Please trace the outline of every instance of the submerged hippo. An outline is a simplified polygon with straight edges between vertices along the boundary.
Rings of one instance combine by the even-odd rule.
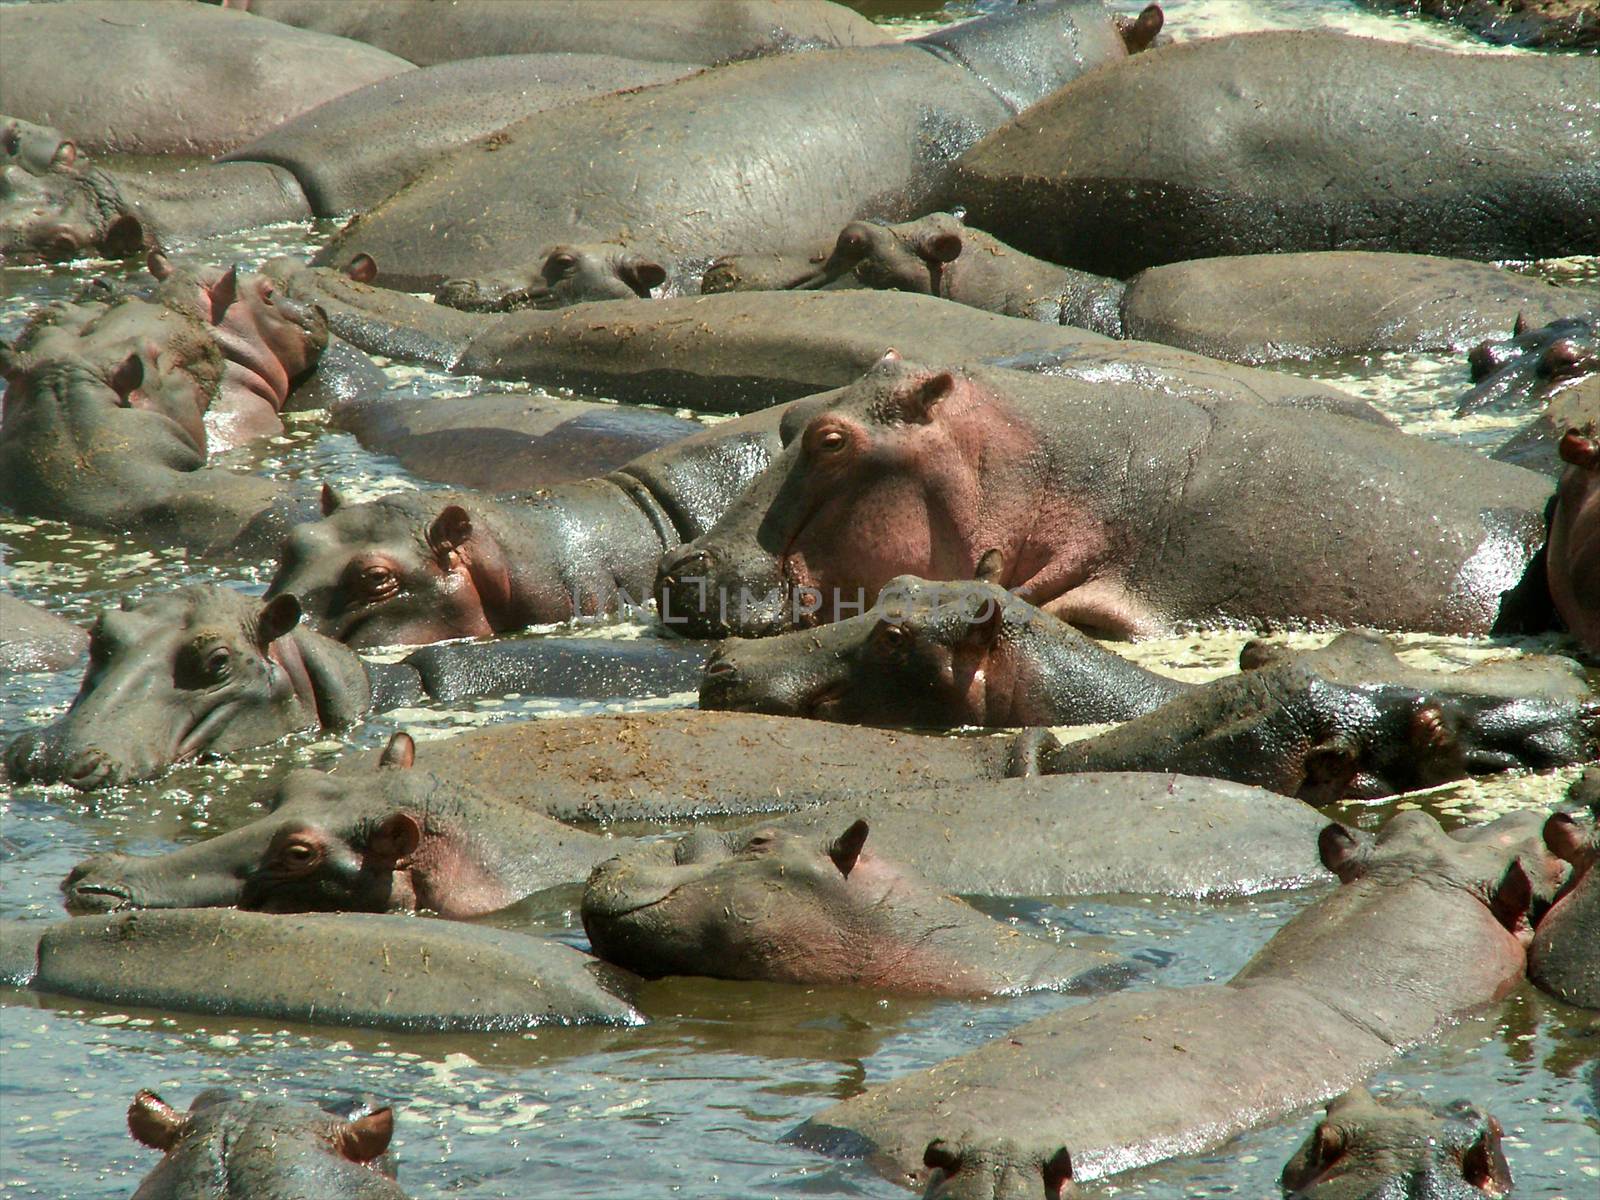
[[[651,299],[654,290],[666,282],[667,270],[656,261],[616,243],[611,244],[561,245],[542,250],[536,257],[537,268],[507,271],[465,279],[448,280],[436,290],[435,301],[464,311],[507,312],[525,308],[550,309],[581,303],[610,299]]]
[[[579,880],[615,848],[608,839],[565,826],[531,811],[481,796],[468,786],[412,769],[415,748],[410,736],[397,732],[380,757],[377,769],[337,772],[295,771],[284,781],[270,815],[223,835],[157,857],[97,856],[77,865],[61,883],[68,911],[82,913],[138,908],[234,907],[269,912],[339,911],[430,912],[453,920],[478,916],[504,907],[541,888]]]
[[[1319,30],[1262,32],[1171,44],[1078,79],[987,137],[961,157],[945,194],[948,201],[965,205],[973,223],[1031,254],[1080,269],[1123,278],[1152,265],[1218,256],[1331,249],[1396,251],[1482,259],[1520,259],[1600,251],[1600,183],[1588,148],[1600,132],[1600,85],[1583,57],[1466,55]]]
[[[1587,807],[1553,813],[1545,823],[1543,834],[1548,850],[1571,864],[1571,875],[1549,912],[1541,919],[1530,953],[1529,975],[1540,987],[1568,1003],[1591,1009],[1600,1009],[1600,875],[1594,868],[1600,857],[1600,767],[1591,767],[1573,789],[1569,798]]]
[[[1113,956],[1030,937],[931,887],[907,867],[878,855],[869,845],[869,823],[858,819],[835,837],[819,839],[763,828],[749,835],[735,855],[711,862],[652,866],[620,857],[600,864],[588,880],[582,902],[582,921],[597,955],[648,977],[681,974],[861,988],[912,995],[981,996],[1045,989],[1098,990],[1118,974]]]
[[[0,920],[0,959],[8,968],[0,983],[61,996],[176,1011],[407,1031],[446,1030],[510,1031],[550,1024],[638,1025],[643,1020],[623,997],[631,978],[561,942],[469,923],[362,913],[283,915],[208,908],[136,911],[71,918],[60,922]]]
[[[1430,1200],[1477,1200],[1508,1195],[1512,1190],[1512,1175],[1502,1149],[1503,1128],[1495,1118],[1465,1100],[1440,1108],[1375,1100],[1365,1088],[1356,1088],[1332,1100],[1315,1129],[1282,1169],[1281,1184],[1288,1200],[1381,1200],[1385,1197],[1415,1197]]]
[[[0,673],[53,671],[67,668],[81,659],[88,641],[86,631],[72,622],[6,593],[0,593]]]
[[[1600,754],[1600,701],[1589,690],[1578,664],[1565,659],[1531,659],[1450,673],[1406,669],[1383,638],[1348,632],[1320,651],[1252,657],[1250,646],[1243,657],[1249,671],[1202,685],[1104,734],[1063,745],[1041,730],[1020,734],[1014,768],[1023,774],[1100,770],[1159,770],[1226,778],[1275,790],[1320,805],[1351,797],[1375,798],[1472,776],[1518,769],[1548,769],[1587,761]]]
[[[729,244],[753,252],[826,238],[855,217],[909,218],[930,209],[956,156],[987,132],[1086,70],[1127,55],[1125,40],[1098,0],[1023,5],[902,42],[734,62],[686,79],[567,106],[558,121],[529,117],[501,131],[493,155],[470,146],[434,163],[417,181],[343,230],[321,253],[319,262],[342,263],[363,252],[378,261],[381,283],[410,290],[530,262],[542,247],[569,242],[623,242],[688,278]],[[839,103],[869,89],[872,104]]]
[[[859,724],[929,726],[979,725],[996,726],[1082,724],[1120,721],[1154,710],[1191,686],[1135,666],[1059,620],[988,581],[938,584],[904,575],[889,582],[870,611],[813,629],[768,638],[724,641],[707,662],[700,690],[700,707],[809,717]]]
[[[129,1131],[143,1146],[163,1152],[164,1158],[144,1179],[133,1200],[250,1200],[257,1197],[292,1196],[299,1200],[407,1200],[395,1180],[395,1166],[388,1150],[394,1127],[393,1109],[360,1103],[332,1108],[268,1097],[246,1100],[228,1089],[201,1091],[186,1112],[179,1112],[150,1090],[139,1091],[128,1110]]]
[[[1600,423],[1591,423],[1585,430],[1569,430],[1558,447],[1567,468],[1559,486],[1546,553],[1550,592],[1566,625],[1591,651],[1600,652]]]
[[[1468,356],[1473,387],[1458,400],[1457,416],[1510,407],[1530,407],[1547,402],[1578,380],[1600,372],[1600,337],[1596,331],[1597,316],[1564,316],[1546,321],[1528,320],[1519,313],[1509,338],[1499,335],[1476,343]],[[1591,307],[1600,312],[1600,302],[1591,302]]]
[[[1338,889],[1299,912],[1229,983],[1096,998],[1022,1025],[995,1042],[931,1068],[872,1087],[813,1116],[789,1136],[802,1145],[837,1155],[866,1156],[892,1179],[953,1199],[1079,1195],[1077,1185],[1185,1153],[1202,1153],[1237,1134],[1344,1091],[1408,1046],[1511,991],[1523,976],[1530,904],[1552,875],[1532,814],[1518,814],[1460,838],[1445,834],[1431,817],[1413,810],[1393,817],[1374,841],[1332,824],[1320,838],[1323,860],[1343,881]]]
[[[888,580],[909,572],[933,579],[971,579],[978,570],[1032,604],[1088,630],[1118,636],[1147,635],[1201,622],[1370,624],[1399,629],[1486,632],[1542,543],[1548,479],[1341,416],[1286,411],[1196,380],[1178,396],[1141,374],[1117,381],[1041,377],[1006,371],[917,367],[890,353],[860,381],[788,408],[780,428],[784,449],[708,532],[664,557],[656,586],[662,620],[689,635],[759,635],[835,618],[872,603]]]

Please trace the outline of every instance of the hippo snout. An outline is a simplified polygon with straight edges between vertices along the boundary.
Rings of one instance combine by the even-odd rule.
[[[689,546],[666,552],[659,565],[655,591],[659,613],[663,623],[703,637],[710,626],[711,597],[716,583],[711,575],[716,561],[709,551]]]

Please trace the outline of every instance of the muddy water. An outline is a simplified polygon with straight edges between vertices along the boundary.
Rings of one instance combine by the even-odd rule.
[[[976,1045],[1018,1023],[1074,1000],[1050,996],[991,1003],[908,1002],[835,991],[678,980],[649,985],[640,1002],[653,1023],[634,1030],[544,1030],[521,1036],[409,1036],[188,1017],[7,994],[0,1009],[0,1194],[9,1197],[126,1197],[151,1160],[126,1135],[121,1114],[135,1089],[152,1086],[177,1104],[216,1084],[309,1097],[365,1091],[402,1109],[396,1140],[404,1185],[415,1197],[672,1196],[717,1198],[905,1195],[857,1165],[826,1162],[782,1144],[784,1131],[830,1102]],[[186,766],[157,781],[88,799],[62,789],[16,789],[0,805],[0,917],[57,918],[57,880],[84,855],[114,850],[156,853],[248,820],[291,766],[325,763],[350,744],[375,752],[397,727],[431,738],[494,720],[562,717],[619,706],[511,698],[393,712],[336,738],[306,733],[231,760]],[[1589,1199],[1600,1193],[1600,1097],[1595,1096],[1600,1018],[1557,1006],[1526,987],[1493,1012],[1469,1020],[1375,1076],[1380,1091],[1413,1090],[1435,1101],[1468,1096],[1499,1115],[1522,1197]],[[1216,904],[1130,897],[986,902],[992,913],[1042,937],[1105,936],[1130,953],[1171,959],[1157,980],[1169,986],[1226,978],[1312,897],[1285,893]],[[77,619],[120,597],[206,579],[262,590],[262,568],[207,564],[42,522],[0,517],[0,586]],[[1462,359],[1390,357],[1306,368],[1373,399],[1415,433],[1490,446],[1518,419],[1486,418],[1465,429],[1449,420],[1450,399],[1467,381]],[[1113,1180],[1099,1194],[1160,1198],[1275,1195],[1278,1169],[1310,1125],[1306,1116],[1241,1138],[1213,1154]],[[1171,33],[1181,38],[1254,28],[1329,26],[1367,34],[1482,49],[1446,28],[1327,3],[1178,0],[1166,6]],[[331,479],[353,497],[426,486],[304,413],[275,441],[235,453],[237,465],[287,478]],[[1453,825],[1554,800],[1571,774],[1462,783],[1380,805],[1350,806],[1337,815],[1373,827],[1399,806],[1423,806]],[[29,307],[73,293],[108,263],[0,272],[0,336],[13,336]],[[1139,662],[1194,680],[1229,671],[1244,636],[1225,632],[1148,642],[1130,649]],[[77,677],[37,675],[0,680],[0,730],[7,737],[66,708]],[[206,261],[309,251],[332,231],[323,224],[282,226],[189,249]],[[1492,655],[1558,649],[1560,642],[1406,637],[1405,656],[1418,663],[1463,665]],[[574,888],[544,894],[494,919],[583,943]],[[986,6],[888,3],[883,20],[909,32]],[[464,391],[462,380],[390,364],[392,387],[442,398]],[[1534,265],[1546,275],[1595,274],[1593,261]],[[649,636],[642,626],[610,626],[596,636]],[[686,695],[631,708],[692,704]]]

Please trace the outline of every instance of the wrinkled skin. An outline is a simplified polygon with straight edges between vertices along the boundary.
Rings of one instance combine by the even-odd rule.
[[[463,310],[479,312],[507,312],[525,308],[552,309],[585,302],[613,299],[647,299],[666,281],[666,271],[660,264],[618,245],[561,245],[540,253],[538,268],[444,282],[435,294],[435,302]]]
[[[285,780],[271,814],[224,835],[156,857],[100,855],[77,865],[61,884],[69,913],[109,912],[130,908],[234,907],[269,912],[344,911],[429,912],[451,919],[467,919],[497,910],[541,888],[580,879],[611,850],[611,841],[564,826],[524,809],[492,802],[466,787],[412,769],[415,748],[406,734],[395,734],[374,771],[295,771]]]
[[[1541,920],[1530,953],[1529,975],[1541,988],[1569,1004],[1600,1010],[1600,873],[1594,869],[1600,858],[1600,767],[1591,767],[1574,786],[1568,798],[1572,807],[1549,816],[1542,831],[1547,849],[1571,865],[1571,873],[1552,907]]]
[[[1280,1181],[1287,1200],[1478,1200],[1509,1195],[1513,1178],[1501,1147],[1503,1131],[1498,1120],[1468,1102],[1460,1100],[1440,1109],[1375,1100],[1365,1088],[1355,1088],[1329,1102],[1323,1119],[1285,1166]]]
[[[702,864],[682,854],[697,843],[686,840],[671,867],[618,858],[602,863],[589,878],[582,904],[583,924],[599,956],[649,977],[680,974],[865,988],[901,994],[975,996],[1050,988],[1089,989],[1115,975],[1112,957],[1029,938],[932,888],[907,867],[879,857],[869,845],[868,822],[858,820],[834,838],[804,837],[764,827],[748,835],[738,853]]]
[[[1415,1042],[1432,1037],[1460,1016],[1505,996],[1523,977],[1530,905],[1554,886],[1555,866],[1537,836],[1538,816],[1521,813],[1461,836],[1446,835],[1426,813],[1405,812],[1393,817],[1376,838],[1330,825],[1319,839],[1324,862],[1343,881],[1336,890],[1301,911],[1228,983],[1100,997],[1014,1028],[1008,1036],[934,1067],[889,1081],[821,1112],[796,1129],[790,1139],[827,1153],[862,1156],[895,1180],[948,1200],[1033,1200],[1083,1195],[1077,1185],[1181,1154],[1203,1153],[1238,1134],[1340,1093]]]
[[[997,726],[1083,724],[1119,721],[1148,712],[1187,690],[1189,686],[1132,665],[1057,619],[985,582],[937,584],[906,576],[891,580],[869,612],[816,628],[769,638],[725,641],[708,662],[700,691],[700,707],[801,716],[859,724],[927,726],[982,725]]]
[[[1468,355],[1473,387],[1458,400],[1458,417],[1481,411],[1544,404],[1577,381],[1600,372],[1600,342],[1593,317],[1565,317],[1535,326],[1519,317],[1510,338],[1490,338],[1476,344]]]
[[[38,672],[62,670],[78,662],[84,653],[88,640],[84,630],[69,620],[27,603],[7,593],[0,593],[0,672]]]
[[[1546,769],[1583,762],[1600,754],[1600,701],[1590,694],[1575,662],[1546,659],[1509,674],[1494,666],[1451,674],[1404,669],[1383,639],[1345,633],[1324,650],[1275,656],[1252,670],[1203,685],[1102,735],[1062,745],[1040,730],[1022,734],[1018,739],[1016,769],[1021,773],[1087,770],[1163,770],[1230,779],[1278,791],[1320,805],[1351,797],[1374,798],[1435,785],[1455,779],[1516,769]]]
[[[1561,457],[1567,466],[1559,486],[1547,550],[1547,570],[1551,595],[1566,625],[1589,650],[1600,654],[1600,424],[1590,423],[1585,431],[1569,430],[1558,446]]]
[[[214,584],[188,587],[102,612],[90,632],[90,664],[72,708],[53,725],[21,734],[5,750],[5,767],[14,781],[63,782],[84,791],[157,776],[173,764],[204,753],[223,754],[239,748],[265,744],[294,730],[347,724],[367,709],[370,693],[359,660],[299,627],[300,606],[292,595],[263,603]]]
[[[244,1099],[228,1089],[211,1089],[198,1094],[186,1112],[178,1112],[149,1090],[138,1092],[128,1111],[129,1132],[140,1144],[165,1154],[161,1162],[145,1177],[133,1200],[244,1200],[272,1196],[293,1196],[301,1200],[406,1200],[395,1180],[395,1165],[388,1149],[395,1123],[392,1109],[360,1103],[337,1109],[272,1098]]]
[[[674,280],[697,280],[706,262],[729,246],[754,253],[831,238],[849,221],[862,218],[905,220],[932,209],[955,157],[978,138],[1083,71],[1127,56],[1125,41],[1100,3],[1075,1],[1015,7],[899,43],[828,49],[735,62],[660,86],[600,97],[562,109],[559,118],[528,117],[505,128],[492,155],[470,146],[432,163],[422,177],[342,230],[318,256],[319,264],[343,264],[362,252],[377,260],[381,285],[416,291],[534,261],[541,248],[567,243],[620,242],[666,266]],[[871,104],[840,103],[840,97],[871,90]],[[433,229],[472,229],[472,236],[438,236]]]
[[[1154,265],[1222,256],[1334,249],[1416,253],[1489,260],[1595,253],[1600,247],[1600,209],[1591,144],[1600,131],[1600,90],[1583,56],[1472,56],[1319,30],[1260,32],[1160,46],[1109,71],[1090,72],[988,136],[959,160],[947,192],[967,206],[970,221],[1021,250],[1078,269],[1124,278]]]
[[[742,256],[720,259],[711,265],[701,283],[704,293],[765,286],[792,289],[862,287],[929,294],[985,310],[1025,319],[1072,325],[1115,337],[1123,334],[1119,306],[1123,291],[1121,282],[1067,269],[1024,255],[947,213],[936,213],[899,225],[856,220],[842,229],[830,252],[820,257],[794,254],[783,267],[757,260],[746,264]]]
[[[871,604],[888,580],[908,572],[932,579],[968,579],[987,561],[986,575],[1024,600],[1089,631],[1118,636],[1154,635],[1190,623],[1304,622],[1483,632],[1494,626],[1504,593],[1520,581],[1542,540],[1548,479],[1342,417],[1278,410],[1240,391],[1191,378],[1177,395],[1142,371],[1118,382],[912,366],[891,353],[855,384],[790,406],[780,428],[784,450],[706,534],[665,555],[657,581],[658,608],[665,622],[693,636],[757,636],[837,618],[851,606]],[[1425,532],[1413,518],[1424,511],[1434,515]]]

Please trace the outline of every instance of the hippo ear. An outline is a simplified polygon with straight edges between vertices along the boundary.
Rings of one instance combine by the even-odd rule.
[[[1549,817],[1543,826],[1542,835],[1545,845],[1553,854],[1567,862],[1577,864],[1587,853],[1586,839],[1578,822],[1570,812],[1556,812]]]
[[[454,555],[472,538],[472,524],[470,516],[462,506],[453,504],[445,507],[434,520],[428,530],[427,537],[430,548],[442,566],[450,566]]]
[[[1370,842],[1342,824],[1332,823],[1323,829],[1318,838],[1319,855],[1324,866],[1344,883],[1348,883],[1360,877],[1365,871],[1366,859],[1370,849]]]
[[[152,250],[147,257],[146,263],[149,273],[158,280],[163,281],[171,277],[174,273],[175,269],[167,256],[158,250]]]
[[[355,1163],[366,1163],[381,1156],[389,1146],[394,1131],[394,1118],[392,1108],[382,1107],[357,1119],[340,1122],[335,1128],[332,1140],[334,1147],[341,1156]]]
[[[1164,24],[1164,13],[1158,4],[1152,3],[1145,7],[1134,21],[1127,22],[1125,17],[1118,20],[1118,27],[1128,55],[1136,54],[1148,48],[1160,32]]]
[[[229,307],[236,302],[238,295],[238,266],[236,262],[214,282],[204,288],[211,306],[211,324],[219,323]]]
[[[1526,333],[1529,327],[1529,323],[1523,312],[1519,310],[1514,321],[1512,333],[1513,338],[1519,337]]]
[[[1060,1200],[1065,1187],[1073,1178],[1073,1166],[1070,1154],[1066,1147],[1061,1147],[1048,1159],[1042,1165],[1041,1170],[1045,1196],[1049,1200]]]
[[[167,1151],[178,1141],[187,1122],[187,1117],[170,1106],[150,1090],[141,1090],[135,1097],[127,1112],[128,1127],[132,1136],[142,1144],[152,1149]]]
[[[371,283],[378,275],[378,265],[375,260],[370,254],[358,253],[349,260],[344,269],[346,275],[353,281],[364,284]]]
[[[144,225],[137,217],[130,213],[125,213],[118,216],[109,226],[101,239],[102,251],[107,258],[124,258],[132,256],[145,247],[146,237]]]
[[[392,767],[400,769],[409,769],[414,765],[415,751],[415,741],[410,735],[402,731],[394,733],[381,754],[378,766],[383,767]]]
[[[950,370],[944,370],[932,374],[923,379],[912,381],[894,397],[898,407],[900,419],[905,422],[925,424],[931,422],[934,409],[940,401],[949,396],[956,389],[956,378]]]
[[[662,285],[666,281],[667,275],[665,268],[651,260],[631,255],[619,266],[619,273],[624,282],[643,298],[648,298],[651,290]]]
[[[1561,440],[1558,448],[1560,457],[1566,462],[1586,470],[1600,470],[1600,441],[1586,436],[1578,428],[1570,428]]]
[[[403,810],[390,813],[370,836],[367,847],[368,861],[394,869],[405,866],[421,844],[424,830],[421,823],[414,814]]]
[[[130,406],[132,397],[144,381],[144,363],[136,350],[130,353],[113,371],[107,382],[124,407]]]
[[[947,1177],[955,1175],[961,1168],[962,1156],[959,1150],[953,1147],[942,1138],[935,1138],[929,1142],[925,1148],[923,1158],[923,1165],[933,1170],[943,1171]]]
[[[929,262],[947,264],[956,260],[961,255],[963,248],[963,240],[958,232],[946,230],[937,233],[923,240],[918,249],[922,257]]]
[[[983,553],[978,560],[974,575],[975,581],[1000,585],[1004,567],[1004,558],[1000,548],[991,548]]]
[[[1501,1146],[1503,1131],[1499,1122],[1492,1116],[1487,1118],[1486,1128],[1463,1154],[1461,1165],[1464,1179],[1471,1186],[1491,1196],[1501,1196],[1509,1194],[1513,1185],[1512,1175]]]
[[[1515,933],[1529,929],[1531,920],[1530,913],[1534,898],[1533,882],[1519,857],[1513,860],[1496,887],[1490,899],[1489,908],[1498,921],[1509,931]]]
[[[829,856],[842,875],[847,878],[855,867],[869,833],[868,823],[863,819],[858,819],[843,833],[830,844],[828,851]]]
[[[69,169],[75,165],[78,156],[78,152],[75,142],[64,138],[58,145],[52,155],[50,163],[51,168]]]
[[[987,649],[993,646],[1001,633],[1004,623],[1002,606],[992,597],[985,597],[982,605],[972,612],[962,639],[964,645],[973,648]]]
[[[320,510],[324,517],[332,515],[343,503],[342,498],[330,484],[324,482],[320,491]]]
[[[256,618],[256,639],[259,646],[265,647],[287,634],[299,623],[303,610],[298,598],[293,593],[283,593],[266,602]]]

